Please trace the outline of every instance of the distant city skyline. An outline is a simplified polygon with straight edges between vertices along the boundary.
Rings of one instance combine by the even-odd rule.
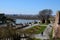
[[[60,10],[60,0],[0,0],[0,13],[11,14],[19,14],[32,15],[30,14],[34,15],[40,13],[38,12],[44,9],[51,9],[52,10],[54,14],[52,15],[55,15],[56,11]]]

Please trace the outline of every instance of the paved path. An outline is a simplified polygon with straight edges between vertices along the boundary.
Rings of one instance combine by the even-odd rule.
[[[49,33],[50,33],[52,29],[52,27],[48,26],[52,24],[50,24],[49,24],[43,33],[43,37],[40,32],[40,34],[35,34],[30,37],[33,37],[38,38],[39,39],[43,39],[41,40],[45,39],[49,39]]]
[[[34,26],[38,25],[40,24],[31,24],[33,25],[29,25],[29,26],[22,29],[25,29],[23,30],[28,29]]]

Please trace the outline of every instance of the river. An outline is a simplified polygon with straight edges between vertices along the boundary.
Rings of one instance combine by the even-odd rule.
[[[16,19],[16,22],[17,24],[22,23],[22,24],[31,22],[38,21],[40,20],[30,20],[20,19]]]

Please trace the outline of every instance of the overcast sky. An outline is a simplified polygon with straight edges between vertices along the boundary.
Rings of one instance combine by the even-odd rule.
[[[35,15],[33,14],[38,14],[40,10],[47,9],[52,9],[55,15],[56,11],[60,10],[60,0],[0,0],[0,13],[11,14],[30,14]]]

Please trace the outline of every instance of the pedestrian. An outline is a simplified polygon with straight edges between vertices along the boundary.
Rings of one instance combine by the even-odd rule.
[[[43,36],[43,32],[41,32],[42,37]]]

